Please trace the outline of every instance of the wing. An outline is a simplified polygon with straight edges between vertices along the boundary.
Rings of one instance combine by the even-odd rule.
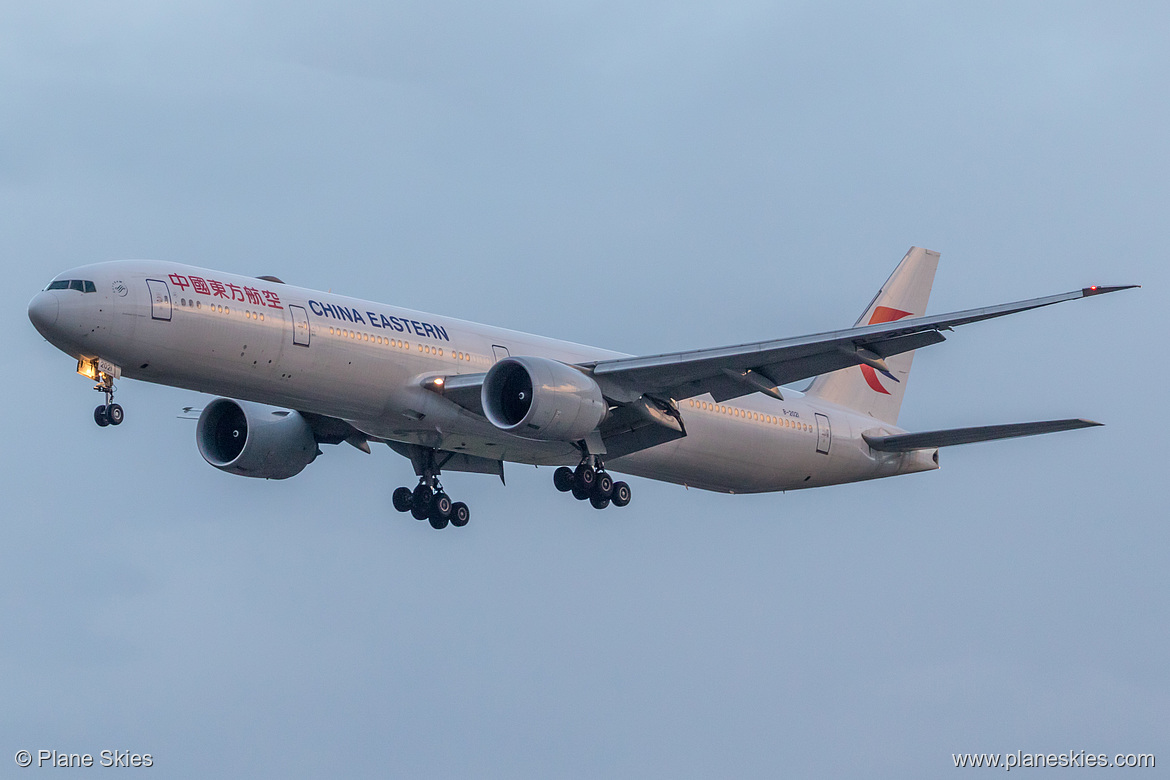
[[[868,365],[885,373],[884,358],[945,341],[943,332],[962,325],[1005,316],[1058,303],[1133,288],[1140,285],[1094,286],[1071,292],[1005,304],[791,338],[724,347],[584,363],[579,365],[594,377],[609,400],[619,405],[636,403],[643,395],[679,400],[710,392],[718,402],[760,391],[780,398],[778,386],[857,365]],[[429,377],[423,386],[482,416],[480,392],[486,373]]]
[[[779,397],[778,386],[857,365],[868,365],[885,373],[885,358],[946,340],[942,332],[959,326],[1068,301],[1131,288],[1139,285],[1104,287],[1096,286],[1062,294],[994,306],[784,339],[725,347],[601,361],[584,364],[601,386],[606,396],[618,403],[631,403],[644,394],[681,400],[708,392],[721,401],[760,391]]]
[[[709,349],[583,363],[578,366],[594,377],[608,401],[615,406],[599,432],[611,458],[686,436],[675,402],[708,392],[719,402],[759,391],[780,398],[780,385],[858,365],[866,365],[889,374],[884,358],[944,341],[942,330],[1068,301],[1136,287],[1138,285],[1106,287],[1093,286],[1068,293],[952,313],[876,324],[793,338]],[[1057,428],[1037,429],[1033,426],[1058,425],[1084,427],[1081,421],[1041,423],[871,438],[873,448],[900,451],[1067,429]],[[477,414],[483,415],[480,392],[487,374],[428,376],[422,386]]]

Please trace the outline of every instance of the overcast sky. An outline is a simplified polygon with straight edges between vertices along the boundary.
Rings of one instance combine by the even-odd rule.
[[[8,374],[0,481],[5,507],[0,567],[0,774],[26,775],[11,762],[17,749],[152,753],[157,777],[937,777],[953,772],[952,752],[1151,752],[1170,765],[1170,628],[1165,440],[1170,13],[1164,3],[511,3],[323,4],[237,2],[0,3],[0,249],[8,275],[0,313]],[[414,481],[409,463],[382,446],[369,456],[342,444],[284,483],[235,478],[205,465],[178,410],[208,397],[127,380],[119,386],[126,424],[98,430],[90,413],[100,397],[27,322],[26,303],[53,275],[80,263],[146,256],[250,274],[641,354],[796,335],[850,324],[912,243],[942,252],[931,313],[1109,284],[1142,283],[1145,288],[967,327],[918,355],[900,421],[909,430],[1085,415],[1106,428],[944,450],[941,471],[864,484],[764,496],[720,496],[634,478],[632,506],[600,513],[553,490],[550,470],[509,466],[507,488],[488,475],[450,474],[444,485],[474,510],[469,527],[438,532],[391,509],[391,489]]]

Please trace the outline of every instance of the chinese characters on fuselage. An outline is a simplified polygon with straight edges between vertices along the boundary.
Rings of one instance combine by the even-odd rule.
[[[274,292],[249,286],[240,286],[233,283],[225,283],[192,275],[187,276],[171,273],[168,278],[181,292],[189,287],[195,293],[253,305],[283,310],[279,296]]]

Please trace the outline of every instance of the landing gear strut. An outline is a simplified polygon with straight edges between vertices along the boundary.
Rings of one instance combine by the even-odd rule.
[[[94,411],[94,420],[98,426],[103,427],[110,425],[118,426],[124,421],[124,410],[120,405],[113,402],[115,388],[112,376],[102,373],[98,384],[94,386],[94,390],[101,392],[105,395],[105,403],[96,407]]]
[[[595,509],[605,509],[612,504],[618,507],[625,507],[631,500],[631,491],[628,484],[621,481],[615,482],[605,469],[600,459],[595,456],[588,456],[574,469],[564,466],[555,469],[553,477],[554,485],[559,492],[570,492],[579,500],[588,500]]]
[[[445,528],[449,525],[460,527],[466,526],[470,518],[470,512],[466,503],[452,501],[444,491],[439,481],[439,467],[435,460],[435,451],[431,450],[417,459],[421,466],[416,465],[416,470],[421,471],[419,483],[413,490],[407,487],[399,487],[393,492],[392,501],[394,508],[401,513],[409,512],[417,520],[429,520],[431,526],[437,530]]]

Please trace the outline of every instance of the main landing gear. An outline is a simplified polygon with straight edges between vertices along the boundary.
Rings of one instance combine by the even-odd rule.
[[[120,405],[113,402],[114,390],[113,378],[105,374],[101,374],[99,384],[94,386],[94,390],[104,393],[105,399],[105,404],[97,406],[94,410],[94,419],[97,425],[101,427],[112,425],[116,426],[121,424],[124,419],[124,410]]]
[[[553,476],[554,485],[560,492],[570,492],[579,500],[588,500],[595,509],[605,509],[612,504],[618,507],[625,507],[630,501],[632,496],[630,486],[623,481],[615,482],[605,470],[600,460],[595,458],[586,458],[575,470],[565,466],[556,469]]]
[[[419,484],[412,490],[407,487],[399,487],[392,494],[393,507],[400,512],[409,512],[418,520],[429,520],[431,526],[437,530],[445,528],[449,525],[460,527],[466,526],[471,516],[468,506],[462,502],[452,502],[439,483],[440,468],[453,454],[444,454],[437,450],[411,444],[408,452],[416,473],[419,477]]]
[[[428,477],[424,476],[413,490],[406,487],[399,487],[393,493],[392,500],[395,509],[400,512],[410,512],[416,520],[428,520],[434,529],[443,529],[450,525],[460,527],[467,525],[470,515],[468,505],[462,502],[453,502],[443,490],[436,476]]]

